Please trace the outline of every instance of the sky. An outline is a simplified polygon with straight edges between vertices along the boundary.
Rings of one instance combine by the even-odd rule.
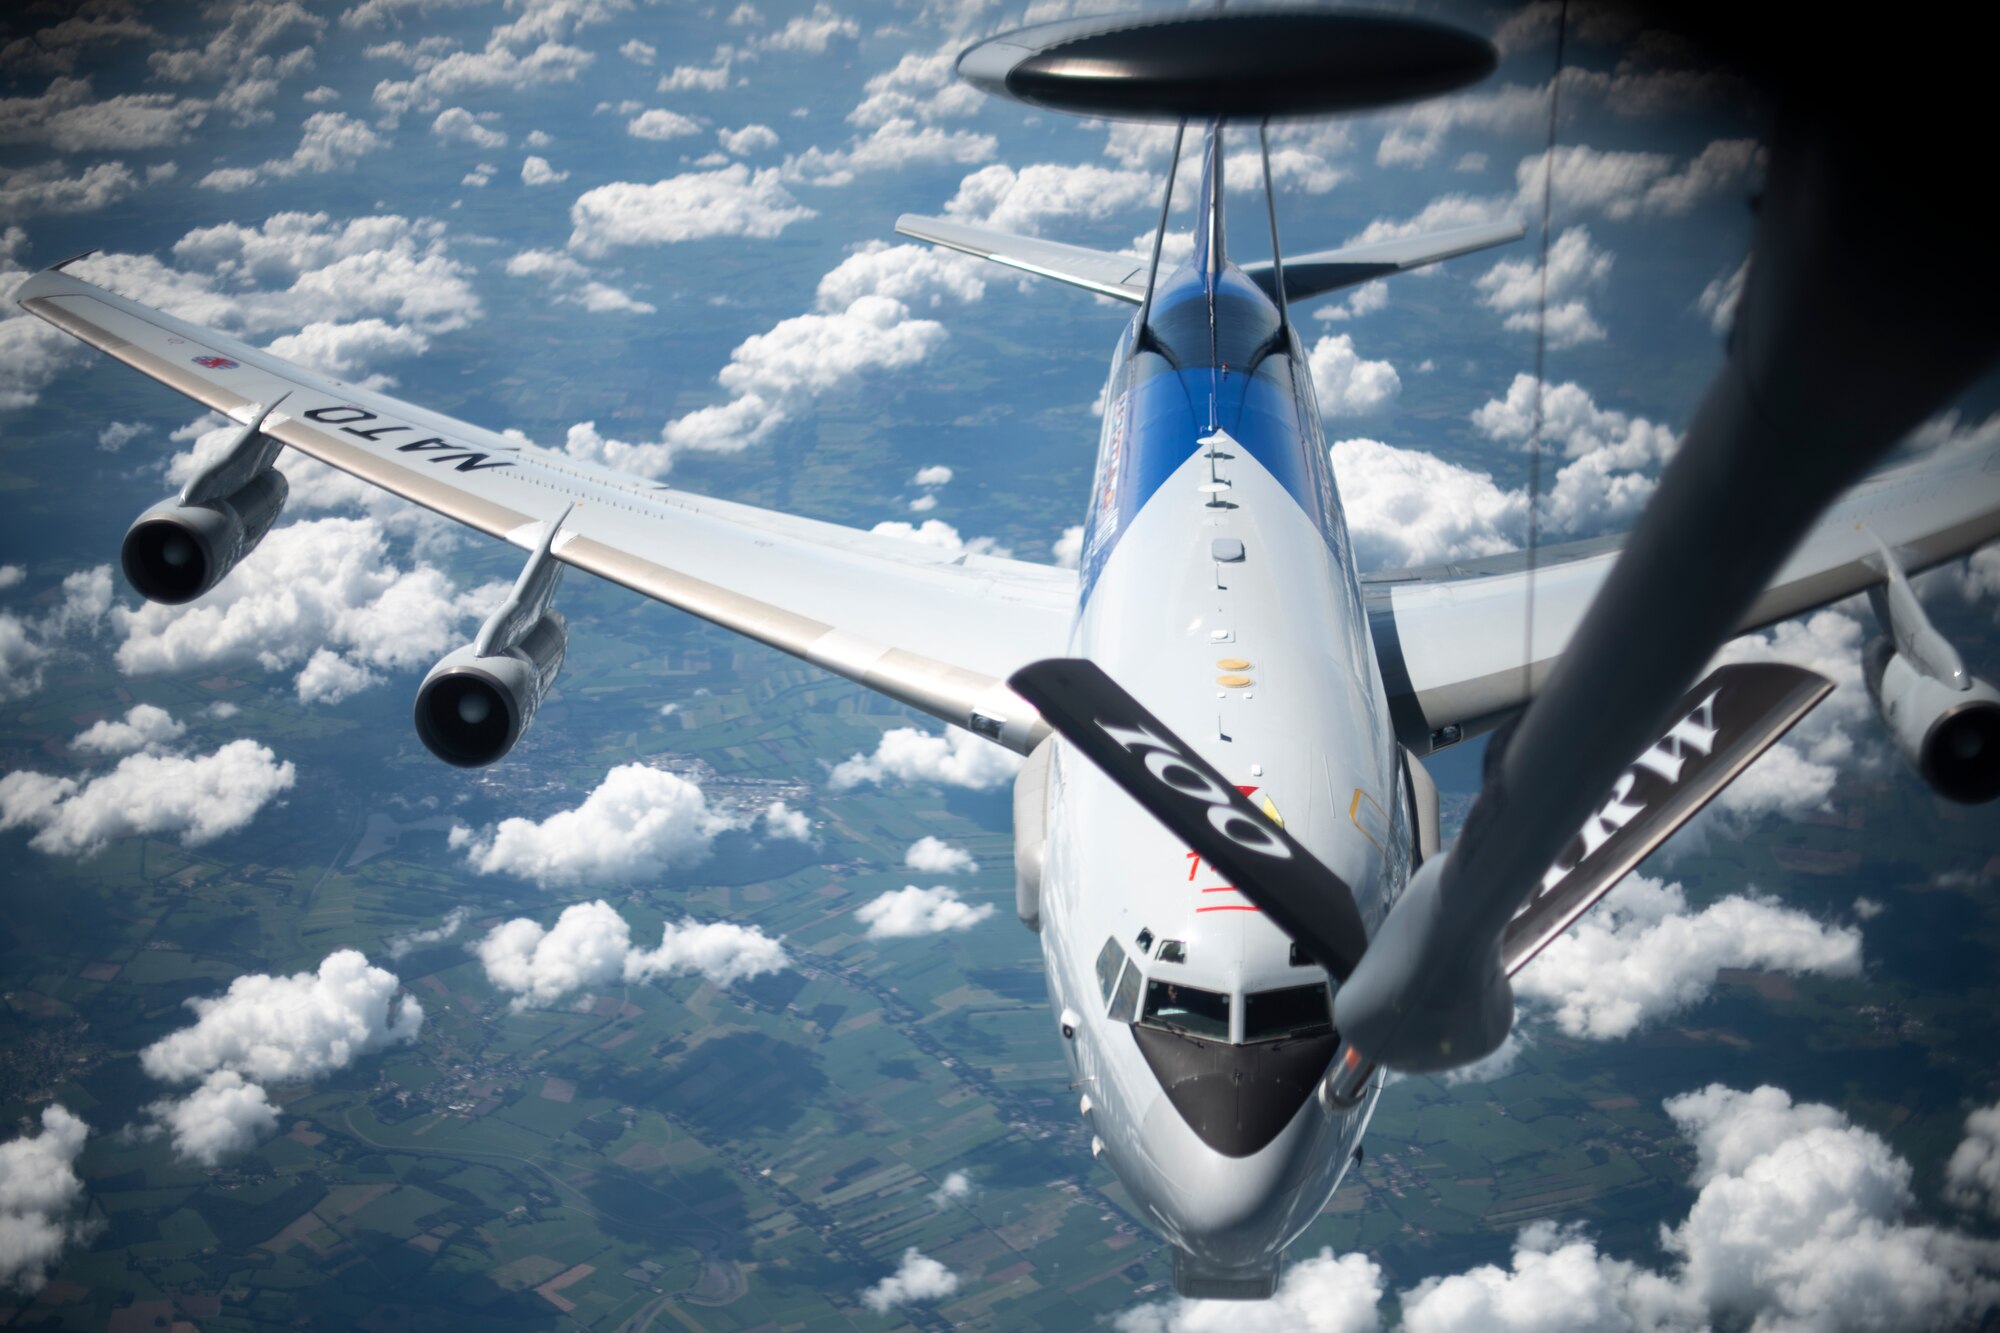
[[[38,268],[92,247],[76,274],[332,374],[685,488],[1031,561],[1075,563],[1106,354],[1125,314],[1108,303],[898,240],[892,222],[905,211],[1128,251],[1148,242],[1171,136],[1156,128],[1065,119],[986,99],[950,80],[951,58],[974,37],[1072,7],[982,2],[662,4],[623,0],[18,5],[0,28],[0,297]],[[1575,5],[1557,127],[1546,282],[1529,243],[1324,300],[1299,316],[1358,553],[1377,569],[1515,549],[1526,534],[1536,330],[1547,340],[1540,531],[1554,541],[1629,527],[1715,369],[1745,259],[1766,119],[1742,82],[1606,11]],[[141,682],[234,671],[315,711],[406,693],[505,593],[512,558],[320,466],[290,458],[287,518],[225,585],[193,608],[143,606],[114,571],[122,528],[226,441],[217,422],[17,310],[0,310],[0,466],[41,491],[0,505],[0,703],[25,707],[78,660]],[[2000,1262],[1978,1228],[2000,1212],[2000,1107],[1971,1112],[1936,1214],[1914,1214],[1910,1164],[1844,1112],[1773,1088],[1711,1087],[1667,1105],[1699,1157],[1689,1212],[1662,1221],[1666,1268],[1609,1256],[1577,1228],[1530,1226],[1505,1267],[1438,1275],[1394,1294],[1366,1256],[1299,1256],[1279,1302],[1231,1327],[1694,1327],[1720,1317],[1776,1328],[1948,1323],[1994,1307]],[[1470,94],[1370,116],[1274,129],[1279,227],[1291,252],[1492,219],[1541,224],[1555,7],[1416,6],[1494,37],[1502,67]],[[81,858],[139,834],[207,845],[280,813],[313,776],[276,741],[138,702],[0,776],[0,834],[9,855]],[[340,950],[301,970],[243,975],[137,1060],[160,1089],[150,1120],[191,1161],[224,1162],[273,1131],[270,1082],[314,1077],[422,1038],[422,1005],[399,987],[393,942],[377,958]],[[1828,921],[1752,889],[1692,908],[1666,868],[1635,880],[1523,980],[1542,1031],[1610,1041],[1700,1002],[1724,967],[1844,975],[1862,967],[1868,914]],[[527,812],[450,833],[465,874],[581,888],[682,864],[732,826],[809,839],[802,810],[725,811],[687,777],[627,764],[541,819]],[[598,899],[463,935],[511,1006],[551,1007],[608,981],[696,974],[722,985],[786,965],[784,948],[754,923],[670,923],[656,945]],[[1838,683],[1837,694],[1725,796],[1695,837],[1812,816],[1853,775],[1900,773],[1858,681],[1867,610],[1847,604],[1736,643],[1724,655],[1813,665]],[[93,1126],[57,1106],[0,1148],[0,1281],[31,1287],[78,1243],[76,1157]],[[976,739],[918,723],[810,778],[828,792],[899,783],[994,791],[1014,761]],[[2000,551],[1990,549],[1921,581],[1976,671],[2000,675]],[[1009,927],[944,883],[887,894],[862,910],[872,939]],[[1964,447],[2000,434],[1990,379],[1917,433],[1906,453]],[[951,1295],[960,1278],[915,1250],[864,1299],[883,1310]],[[1266,247],[1254,159],[1237,143],[1232,234],[1249,260]],[[797,461],[817,443],[877,439],[835,486],[800,481]],[[1219,1312],[1159,1302],[1128,1312],[1131,1329],[1220,1327]],[[945,843],[909,849],[911,878],[949,879],[971,858]],[[1439,764],[1446,791],[1470,791],[1475,757]],[[267,1031],[276,996],[297,1026]]]

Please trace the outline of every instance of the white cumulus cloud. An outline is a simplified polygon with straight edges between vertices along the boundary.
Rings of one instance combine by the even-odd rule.
[[[1122,1312],[1113,1322],[1119,1333],[1376,1333],[1383,1325],[1377,1308],[1384,1292],[1381,1266],[1364,1254],[1352,1253],[1336,1257],[1330,1249],[1323,1249],[1316,1255],[1289,1264],[1277,1291],[1270,1301],[1253,1303],[1176,1298]]]
[[[875,524],[870,530],[873,534],[900,538],[939,548],[948,552],[1011,558],[1012,550],[989,537],[962,538],[955,527],[938,519],[925,519],[919,525],[900,520],[886,520]]]
[[[991,903],[974,906],[963,901],[956,889],[944,885],[925,889],[912,885],[899,890],[886,891],[857,909],[855,915],[867,928],[867,939],[906,938],[966,930],[991,916],[994,910]]]
[[[167,1083],[187,1083],[227,1068],[259,1081],[299,1081],[344,1069],[360,1056],[415,1039],[423,1023],[423,1009],[412,996],[398,996],[399,981],[391,972],[373,965],[358,951],[343,948],[326,956],[316,970],[286,976],[254,973],[236,978],[222,996],[190,998],[185,1004],[198,1016],[195,1024],[168,1035],[140,1052],[141,1067],[151,1076]]]
[[[103,755],[121,755],[140,750],[156,751],[181,738],[186,732],[186,725],[177,721],[165,710],[154,705],[140,704],[130,709],[122,720],[100,720],[74,737],[70,744],[73,749]]]
[[[832,770],[829,781],[836,790],[892,779],[982,790],[997,787],[1011,780],[1024,761],[1016,754],[959,728],[951,728],[943,735],[932,735],[907,726],[885,732],[872,755],[855,754]]]
[[[166,1131],[178,1155],[211,1167],[250,1150],[277,1128],[277,1110],[260,1084],[245,1079],[234,1070],[222,1069],[209,1074],[194,1090],[180,1098],[162,1098],[146,1108],[159,1129]]]
[[[1624,1037],[1644,1025],[1705,999],[1722,968],[1738,968],[1842,976],[1856,975],[1861,967],[1861,935],[1854,927],[1825,923],[1765,896],[1730,894],[1698,912],[1689,912],[1681,886],[1633,874],[1554,942],[1515,977],[1516,994],[1525,1001],[1553,1008],[1556,1025],[1569,1036],[1605,1039]]]
[[[433,122],[432,131],[440,138],[450,142],[464,142],[480,148],[491,149],[505,147],[509,141],[508,134],[491,128],[484,122],[492,118],[491,113],[484,117],[475,115],[463,107],[453,107],[440,112]]]
[[[545,886],[637,880],[655,876],[672,867],[693,864],[705,859],[717,834],[736,825],[726,816],[710,808],[700,786],[674,774],[637,762],[614,767],[577,807],[558,812],[541,821],[511,816],[483,835],[461,826],[451,831],[451,846],[466,850],[468,865],[479,874],[509,873]]]
[[[775,148],[779,141],[779,135],[768,126],[752,123],[733,130],[729,129],[718,130],[717,138],[723,149],[732,155],[743,156]]]
[[[925,1255],[913,1246],[906,1249],[898,1270],[860,1293],[862,1304],[879,1315],[908,1304],[941,1300],[955,1294],[960,1284],[960,1278],[940,1262]]]
[[[627,121],[627,133],[633,137],[653,141],[661,141],[700,134],[702,130],[700,123],[691,117],[666,109],[655,108],[644,111]]]
[[[1686,1333],[1717,1327],[1789,1333],[1811,1330],[1889,1330],[1978,1326],[2000,1303],[2000,1243],[1905,1220],[1914,1203],[1910,1167],[1880,1138],[1826,1105],[1796,1104],[1782,1089],[1766,1086],[1747,1092],[1716,1085],[1667,1100],[1665,1109],[1697,1153],[1696,1197],[1685,1218],[1660,1230],[1668,1265],[1658,1270],[1603,1254],[1582,1228],[1538,1220],[1516,1234],[1510,1261],[1427,1279],[1398,1294],[1402,1329],[1414,1333],[1586,1333],[1612,1329]],[[1273,1301],[1261,1304],[1171,1301],[1124,1312],[1115,1322],[1121,1333],[1288,1333],[1297,1330],[1373,1333],[1383,1327],[1381,1269],[1365,1255],[1323,1253],[1288,1270]]]
[[[937,1189],[928,1196],[934,1207],[942,1209],[951,1203],[969,1199],[975,1191],[970,1177],[965,1171],[956,1170],[947,1174]]]
[[[767,805],[760,818],[767,834],[773,837],[804,842],[812,842],[811,821],[805,813],[792,808],[782,801],[773,801]]]
[[[713,171],[684,173],[649,185],[619,181],[587,191],[572,204],[570,249],[591,258],[601,257],[617,246],[652,245],[727,236],[766,238],[777,236],[793,223],[816,216],[815,211],[800,205],[786,189],[775,167],[753,172],[739,162]]]
[[[1075,217],[1099,220],[1157,203],[1160,183],[1152,172],[1109,168],[1088,164],[1071,166],[1043,163],[1015,169],[1002,164],[993,164],[967,175],[944,209],[949,216],[964,222],[1019,234],[1037,234],[1047,222]]]
[[[69,1242],[80,1237],[81,1223],[73,1214],[83,1195],[83,1185],[73,1166],[89,1134],[88,1125],[61,1105],[52,1103],[41,1111],[39,1133],[26,1134],[0,1145],[0,1287],[11,1287],[27,1295],[39,1291],[46,1282],[46,1273]]]
[[[1372,569],[1406,567],[1501,553],[1520,546],[1525,534],[1526,500],[1522,491],[1501,489],[1488,474],[1450,463],[1418,450],[1400,448],[1371,439],[1357,438],[1337,442],[1329,451],[1352,541],[1362,567]]]
[[[246,739],[226,743],[211,754],[195,756],[148,753],[128,754],[110,772],[82,781],[19,769],[0,778],[0,830],[24,827],[37,829],[28,845],[50,855],[93,855],[114,839],[134,835],[178,835],[183,846],[196,846],[246,827],[264,805],[294,784],[296,772],[291,761],[279,762],[269,748]]]
[[[417,949],[449,940],[455,937],[472,916],[469,908],[459,907],[451,910],[438,926],[404,932],[388,937],[384,942],[386,952],[391,960],[401,959]]]
[[[1590,311],[1585,297],[1606,283],[1615,256],[1593,245],[1588,229],[1579,225],[1565,230],[1550,244],[1546,267],[1530,259],[1502,260],[1475,281],[1485,303],[1505,315],[1506,329],[1531,333],[1545,327],[1547,346],[1558,349],[1604,339],[1607,335]]]
[[[912,844],[906,851],[904,863],[909,869],[931,874],[975,873],[979,865],[966,850],[930,835],[925,835]]]
[[[555,170],[546,158],[536,155],[530,155],[524,160],[520,174],[523,183],[530,186],[539,186],[559,183],[568,178],[569,172]]]
[[[515,918],[495,927],[472,947],[492,985],[511,996],[514,1010],[551,1008],[606,985],[643,983],[661,977],[698,973],[718,986],[783,969],[789,962],[780,942],[753,928],[726,922],[701,923],[691,920],[665,924],[658,948],[634,948],[628,923],[602,899],[569,906],[548,929],[530,918]]]
[[[209,1164],[248,1148],[275,1126],[275,1114],[261,1084],[312,1079],[345,1069],[363,1055],[415,1040],[423,1024],[423,1010],[413,997],[398,995],[400,981],[355,950],[343,949],[328,955],[316,970],[285,976],[254,974],[238,977],[223,995],[188,999],[198,1021],[141,1050],[139,1060],[146,1073],[167,1084],[200,1084],[190,1095],[154,1103],[148,1110],[171,1135],[178,1152]]]
[[[1824,808],[1841,770],[1861,756],[1856,734],[1873,725],[1873,709],[1862,680],[1861,647],[1867,632],[1860,621],[1838,610],[1826,609],[1729,642],[1717,654],[1716,663],[1781,662],[1806,667],[1835,682],[1835,690],[1723,791],[1704,818],[1719,820],[1725,828],[1739,828],[1759,815],[1774,813],[1796,818]]]
[[[1947,1164],[1945,1193],[1947,1200],[1960,1207],[2000,1218],[2000,1105],[1978,1108],[1968,1116],[1963,1137]]]
[[[1401,380],[1393,365],[1385,360],[1364,360],[1356,351],[1350,334],[1322,337],[1309,353],[1309,367],[1322,414],[1329,417],[1365,415],[1381,412],[1400,394]]]

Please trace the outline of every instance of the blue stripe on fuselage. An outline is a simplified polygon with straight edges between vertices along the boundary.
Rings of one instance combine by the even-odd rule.
[[[1150,323],[1172,358],[1150,350],[1132,354],[1136,326],[1126,329],[1109,394],[1081,562],[1082,600],[1087,601],[1104,563],[1137,513],[1191,454],[1200,452],[1212,420],[1283,485],[1345,564],[1348,554],[1323,433],[1306,370],[1290,354],[1295,342],[1283,336],[1273,351],[1268,338],[1279,329],[1277,311],[1263,292],[1232,266],[1216,277],[1214,355],[1210,354],[1208,295],[1203,275],[1189,264],[1161,283]]]

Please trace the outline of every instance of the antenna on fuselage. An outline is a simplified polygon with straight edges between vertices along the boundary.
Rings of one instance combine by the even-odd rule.
[[[1543,438],[1546,426],[1545,407],[1545,374],[1548,273],[1561,80],[1564,71],[1568,0],[1562,0],[1558,18],[1555,52],[1555,71],[1551,81],[1548,131],[1544,165],[1534,371],[1534,399],[1529,443],[1530,479],[1528,500],[1522,668],[1523,698],[1532,696],[1534,652],[1535,597],[1538,562],[1539,518]]]
[[[1289,312],[1276,212],[1276,204],[1269,150],[1268,132],[1269,120],[1267,116],[1259,125],[1259,139],[1272,249],[1272,272],[1281,331],[1290,331]]]
[[[1183,144],[1186,121],[1184,116],[1177,123],[1163,198],[1159,222],[1153,242],[1145,294],[1137,320],[1137,340],[1144,340],[1149,325],[1150,311],[1155,291],[1165,232],[1168,222],[1177,170]]]

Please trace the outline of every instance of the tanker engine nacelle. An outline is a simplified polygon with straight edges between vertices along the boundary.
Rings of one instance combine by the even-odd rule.
[[[566,657],[567,626],[560,613],[551,609],[534,623],[516,644],[495,654],[481,654],[476,643],[457,649],[438,662],[426,676],[417,693],[414,720],[419,738],[434,755],[458,767],[481,767],[506,755],[526,731]]]
[[[2000,690],[1968,673],[1958,652],[1934,628],[1897,562],[1884,548],[1885,582],[1869,590],[1871,605],[1888,637],[1871,640],[1864,651],[1864,678],[1877,711],[1899,750],[1928,784],[1941,796],[1963,803],[1981,803],[2000,797]]]
[[[568,632],[565,620],[551,605],[563,567],[552,551],[565,514],[548,525],[506,601],[486,620],[474,642],[447,655],[432,668],[418,689],[414,711],[414,725],[422,743],[439,758],[458,767],[481,767],[495,762],[509,752],[527,730],[566,658]]]
[[[179,494],[149,508],[132,524],[121,545],[120,560],[126,578],[135,590],[151,601],[174,605],[190,602],[212,589],[263,540],[275,523],[289,494],[287,480],[273,465],[284,444],[261,431],[271,409],[253,410],[256,414],[219,458],[188,482]]]
[[[2000,692],[1983,680],[1968,676],[1963,689],[1929,675],[1879,637],[1868,643],[1864,659],[1865,678],[1876,708],[1898,749],[1928,784],[1940,795],[1961,803],[1982,803],[2000,796]]]

